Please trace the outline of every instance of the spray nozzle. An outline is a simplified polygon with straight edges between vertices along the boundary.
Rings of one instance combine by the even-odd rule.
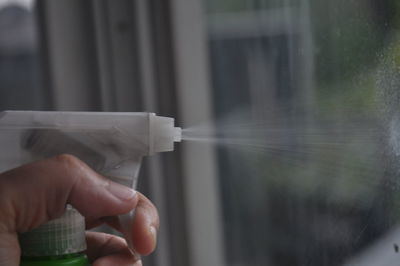
[[[153,140],[153,145],[150,145],[150,154],[153,154],[157,152],[173,151],[174,147],[174,142],[180,142],[181,138],[182,130],[178,127],[174,127],[174,118],[156,116],[155,114],[149,114],[150,124],[150,136]]]

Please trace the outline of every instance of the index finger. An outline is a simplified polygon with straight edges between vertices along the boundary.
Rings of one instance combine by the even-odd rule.
[[[28,231],[48,221],[61,216],[67,203],[72,204],[84,217],[99,217],[124,214],[128,212],[135,207],[138,201],[138,194],[129,188],[113,182],[95,172],[83,162],[71,155],[60,155],[52,158],[31,163],[0,174],[0,218],[0,228],[11,231],[21,232]]]

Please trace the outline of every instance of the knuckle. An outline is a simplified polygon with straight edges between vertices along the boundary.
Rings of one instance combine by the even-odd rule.
[[[56,161],[55,162],[60,164],[69,168],[81,167],[83,166],[83,162],[75,156],[70,154],[60,154],[50,159],[52,160]]]

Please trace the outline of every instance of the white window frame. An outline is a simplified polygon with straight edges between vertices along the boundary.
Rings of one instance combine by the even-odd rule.
[[[180,113],[183,127],[204,124],[213,120],[209,67],[205,13],[202,0],[172,0],[171,5],[173,34],[174,38],[174,50],[177,78],[176,88],[178,92]],[[196,266],[210,265],[219,266],[225,265],[223,242],[222,217],[219,194],[216,157],[212,146],[204,144],[184,144],[182,164],[184,168],[186,201],[187,206],[191,265]]]

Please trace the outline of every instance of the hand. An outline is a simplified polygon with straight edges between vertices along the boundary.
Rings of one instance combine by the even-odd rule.
[[[156,241],[156,234],[159,224],[158,214],[156,209],[150,201],[140,193],[121,185],[112,182],[93,171],[85,163],[70,155],[61,155],[52,158],[28,164],[0,174],[0,266],[18,266],[20,262],[20,249],[18,241],[18,233],[29,231],[38,226],[50,220],[60,217],[64,211],[67,203],[72,205],[86,218],[87,226],[91,227],[106,223],[118,230],[118,224],[113,216],[126,213],[136,208],[135,219],[132,226],[134,249],[140,254],[147,255],[155,249]],[[142,265],[140,260],[129,250],[125,241],[121,238],[103,233],[87,232],[87,255],[93,266],[124,265]]]

